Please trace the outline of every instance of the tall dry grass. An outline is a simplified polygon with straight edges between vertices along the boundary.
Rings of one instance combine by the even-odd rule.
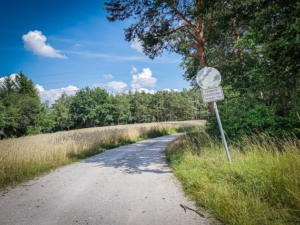
[[[226,224],[247,225],[255,224],[259,225],[268,224],[272,225],[293,224],[300,224],[300,140],[296,138],[277,139],[266,134],[248,136],[244,136],[242,140],[238,142],[229,142],[229,149],[233,163],[228,163],[223,145],[219,140],[206,134],[202,128],[197,130],[193,130],[185,136],[174,141],[167,150],[167,155],[175,174],[182,182],[184,189],[192,199],[196,200],[198,205],[210,210],[214,215]]]
[[[170,133],[181,127],[186,127],[204,123],[204,121],[188,121],[184,122],[174,122],[156,123],[129,125],[125,125],[105,127],[92,128],[38,135],[4,140],[0,140],[0,188],[2,188],[20,183],[57,167],[71,163],[111,148],[130,143],[149,137],[162,135]]]

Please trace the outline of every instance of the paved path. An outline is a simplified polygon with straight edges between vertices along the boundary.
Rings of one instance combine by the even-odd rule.
[[[180,134],[176,134],[148,140],[104,152],[81,162],[58,169],[49,174],[21,185],[0,196],[0,225],[13,224],[39,225],[48,224],[94,224],[141,225],[145,224],[158,225],[166,225],[209,224],[209,221],[201,217],[191,210],[185,213],[180,204],[194,208],[193,203],[187,200],[179,184],[174,177],[165,161],[164,150],[168,143]]]

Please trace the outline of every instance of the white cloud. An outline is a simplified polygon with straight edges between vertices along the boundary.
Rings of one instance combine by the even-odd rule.
[[[163,89],[163,91],[169,92],[173,91],[176,92],[181,92],[177,89],[171,89],[165,88],[167,89]]]
[[[136,75],[132,75],[131,87],[134,89],[137,89],[145,87],[154,87],[156,84],[157,79],[153,77],[152,76],[152,70],[151,72],[150,68],[144,68],[142,72]]]
[[[130,46],[132,46],[130,47],[136,50],[141,53],[143,53],[143,49],[142,45],[141,40],[140,40],[136,38],[135,38],[131,44]]]
[[[147,93],[154,94],[156,93],[156,91],[152,89],[153,90],[151,90],[144,88],[141,88],[137,89],[133,89],[133,93],[134,92],[136,91],[140,93],[145,92],[147,95]]]
[[[132,68],[132,69],[130,73],[131,74],[133,75],[134,74],[137,72],[137,67],[136,69],[133,65]]]
[[[113,77],[113,75],[111,74],[107,74],[102,76],[105,78],[110,79],[114,78]]]
[[[64,91],[68,96],[73,95],[79,90],[76,86],[70,85],[69,86],[58,89],[55,89],[45,90],[42,85],[36,84],[35,87],[38,92],[40,97],[43,103],[44,102],[47,100],[48,100],[50,104],[53,104],[55,101],[57,99],[61,96]]]
[[[16,76],[17,76],[19,75],[15,73],[10,75],[9,76],[11,78],[14,82],[16,80]],[[8,77],[8,76],[6,76],[1,78],[0,79],[0,85],[1,87],[4,83],[5,78]]]
[[[30,31],[26,34],[22,36],[22,38],[24,42],[24,46],[27,50],[31,51],[36,55],[53,58],[68,58],[64,55],[61,55],[59,52],[61,51],[56,50],[52,47],[49,44],[45,43],[47,39],[46,36],[43,35],[41,31],[36,30],[34,31]]]
[[[123,82],[114,81],[107,83],[107,85],[108,87],[114,89],[112,90],[117,91],[119,92],[123,91],[124,88],[127,87],[127,84]]]
[[[36,84],[35,87],[39,94],[40,93],[45,91],[45,89],[43,88],[44,87],[38,84]]]
[[[103,88],[107,86],[108,85],[100,83],[97,83],[93,84],[93,87],[95,88],[100,87],[98,88]]]

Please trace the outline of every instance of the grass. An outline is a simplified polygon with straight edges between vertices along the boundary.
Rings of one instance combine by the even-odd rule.
[[[179,128],[192,126],[196,124],[203,124],[205,121],[187,121],[183,122],[172,122],[126,125],[92,128],[68,131],[49,134],[44,134],[4,140],[0,140],[0,190],[23,182],[50,171],[61,166],[76,162],[85,158],[119,146],[125,145],[149,138],[175,133]]]
[[[223,145],[218,139],[211,137],[204,132],[203,128],[192,129],[187,135],[186,135],[170,144],[166,152],[170,164],[175,174],[183,184],[183,188],[190,197],[197,202],[197,206],[204,208],[213,214],[220,220],[226,224],[248,225],[255,224],[263,225],[264,224],[300,224],[300,140],[295,138],[283,139],[276,139],[264,134],[260,135],[254,135],[250,137],[245,136],[240,142],[229,142],[229,149],[233,163],[228,163]]]

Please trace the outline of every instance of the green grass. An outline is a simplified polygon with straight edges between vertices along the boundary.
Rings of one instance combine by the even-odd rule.
[[[183,184],[183,188],[190,197],[197,202],[197,206],[205,208],[219,219],[226,224],[248,225],[253,224],[279,224],[300,224],[300,141],[296,139],[285,139],[281,140],[265,135],[245,137],[239,142],[229,142],[229,149],[233,163],[228,163],[222,143],[218,140],[207,135],[202,128],[198,128],[172,143],[166,151],[167,157],[173,169],[175,174]]]

